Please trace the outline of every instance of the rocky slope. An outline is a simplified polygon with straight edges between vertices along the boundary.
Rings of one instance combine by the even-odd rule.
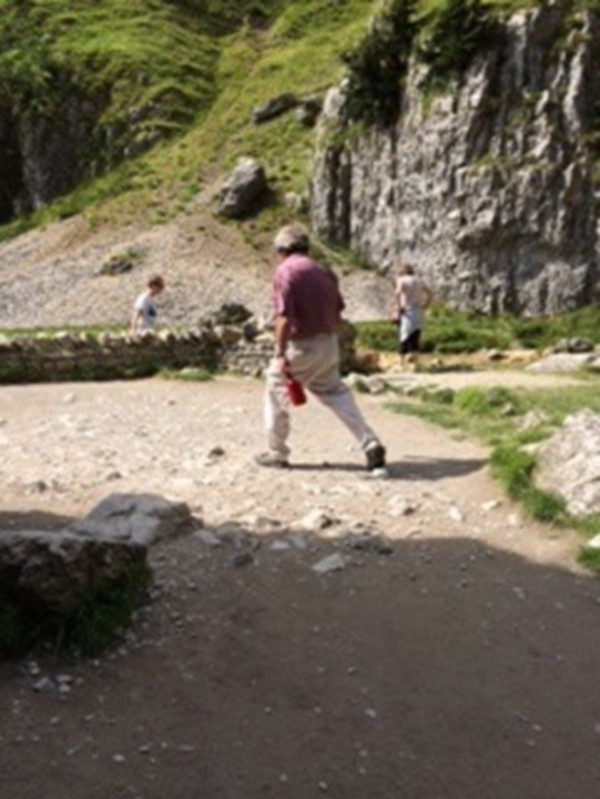
[[[594,152],[600,85],[600,31],[598,17],[586,11],[574,15],[571,8],[557,3],[516,13],[484,39],[466,68],[445,85],[444,91],[432,90],[428,68],[412,56],[406,73],[400,113],[393,126],[358,126],[348,112],[347,85],[328,94],[312,188],[312,222],[319,235],[356,249],[373,262],[390,267],[400,258],[409,258],[433,285],[438,296],[455,306],[485,312],[509,311],[533,315],[557,312],[590,303],[596,295],[598,276],[597,226],[598,214],[594,183]]]
[[[168,287],[160,301],[159,320],[161,326],[194,327],[200,318],[215,311],[226,302],[240,302],[259,316],[270,315],[270,281],[273,262],[269,236],[259,250],[237,227],[221,223],[201,206],[192,213],[183,215],[161,226],[138,225],[111,229],[91,229],[80,216],[50,226],[46,229],[31,231],[0,245],[0,328],[129,325],[133,301],[152,273],[160,272],[165,278]],[[385,318],[389,310],[391,288],[388,280],[367,271],[359,270],[340,275],[350,320]],[[130,262],[130,268],[120,274],[102,274],[103,266],[117,260]]]

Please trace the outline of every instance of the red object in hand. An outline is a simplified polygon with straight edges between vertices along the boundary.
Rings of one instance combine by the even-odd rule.
[[[286,387],[290,403],[294,406],[299,406],[304,404],[308,401],[304,390],[302,384],[293,377],[286,367],[285,373]]]

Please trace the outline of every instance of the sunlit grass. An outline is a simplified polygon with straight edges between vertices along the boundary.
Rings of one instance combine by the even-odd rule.
[[[600,514],[578,517],[568,513],[564,499],[536,488],[534,480],[536,456],[522,447],[527,444],[544,439],[571,414],[586,407],[600,413],[600,378],[593,384],[535,391],[519,389],[468,387],[451,394],[446,393],[441,402],[439,394],[425,389],[420,393],[418,402],[395,402],[389,405],[396,412],[411,415],[453,431],[460,432],[484,442],[491,448],[490,463],[491,473],[501,484],[509,496],[520,503],[532,518],[559,527],[570,527],[579,531],[584,541],[600,533]],[[541,412],[547,420],[532,429],[521,429],[518,422],[527,412],[534,410]],[[586,548],[583,543],[579,559],[587,566],[600,571],[600,555]]]

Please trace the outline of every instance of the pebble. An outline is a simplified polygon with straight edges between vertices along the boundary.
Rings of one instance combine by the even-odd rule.
[[[448,515],[451,519],[457,522],[461,522],[464,521],[464,516],[460,509],[453,505],[449,510]]]
[[[339,521],[326,510],[321,508],[314,508],[305,515],[295,526],[296,526],[309,531],[315,532],[323,530],[337,523]]]
[[[498,500],[494,500],[482,503],[482,510],[487,513],[496,509],[501,506],[501,502]]]
[[[53,690],[55,686],[53,681],[48,677],[43,677],[34,683],[32,687],[35,692],[47,692]]]
[[[335,553],[324,558],[311,566],[311,569],[318,574],[325,574],[334,571],[338,571],[344,569],[346,562],[342,555],[338,553]]]

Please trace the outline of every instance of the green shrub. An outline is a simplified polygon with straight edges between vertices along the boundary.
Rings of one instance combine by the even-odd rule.
[[[435,7],[424,19],[425,31],[418,46],[417,52],[420,59],[429,66],[429,83],[442,83],[448,78],[459,74],[466,69],[475,55],[485,47],[489,47],[496,25],[490,13],[489,6],[485,6],[480,0],[448,0],[444,5]]]
[[[399,114],[403,88],[402,81],[407,72],[412,45],[417,29],[414,19],[418,0],[388,0],[383,13],[375,19],[368,34],[356,48],[344,54],[343,59],[348,68],[346,95],[346,112],[349,120],[358,120],[368,125],[389,126],[395,123]]]

